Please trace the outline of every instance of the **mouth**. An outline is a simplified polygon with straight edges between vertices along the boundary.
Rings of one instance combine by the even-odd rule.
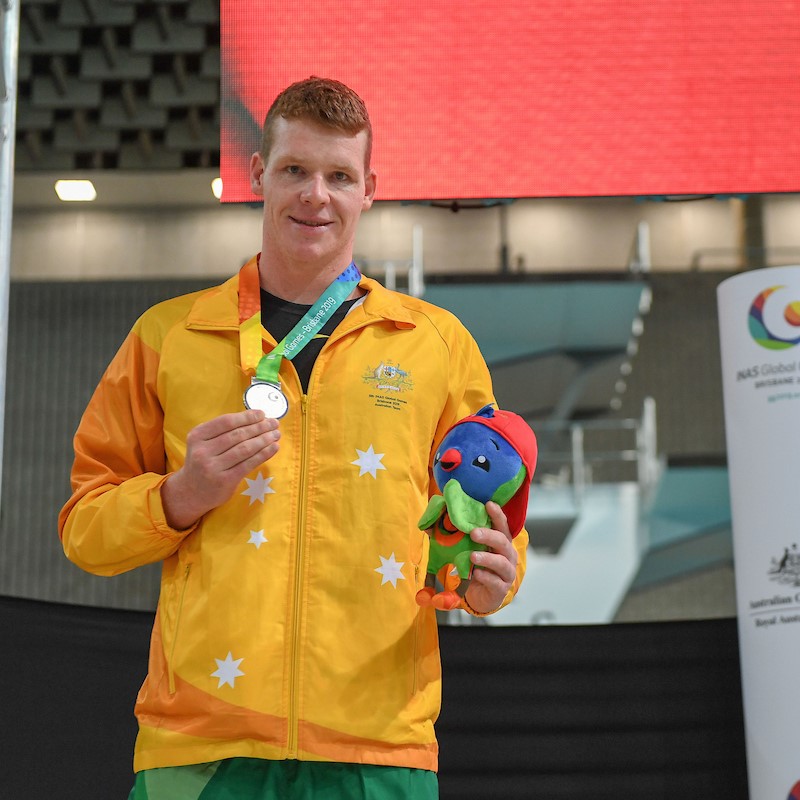
[[[290,220],[296,224],[309,228],[315,229],[316,228],[323,228],[331,224],[331,222],[326,220],[306,220],[297,218],[290,216]]]

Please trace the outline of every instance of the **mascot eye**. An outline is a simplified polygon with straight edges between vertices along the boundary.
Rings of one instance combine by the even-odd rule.
[[[484,455],[480,455],[475,458],[472,464],[488,472],[490,469],[490,462]]]
[[[437,452],[434,459],[434,464],[436,464],[440,461],[441,457],[441,453]]]

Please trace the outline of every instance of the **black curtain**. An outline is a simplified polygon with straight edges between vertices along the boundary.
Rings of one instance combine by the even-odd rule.
[[[737,634],[734,618],[693,622],[521,628],[479,627],[444,627],[440,630],[445,674],[443,712],[437,727],[441,746],[440,783],[442,800],[499,798],[645,800],[746,800],[747,793]],[[0,597],[0,628],[5,666],[0,697],[2,712],[0,797],[12,800],[100,800],[125,799],[132,783],[131,760],[136,728],[131,708],[145,671],[152,613],[64,605]]]

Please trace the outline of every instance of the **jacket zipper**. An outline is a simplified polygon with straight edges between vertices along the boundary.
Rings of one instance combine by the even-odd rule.
[[[308,451],[308,437],[307,433],[308,417],[307,411],[308,397],[304,393],[301,398],[301,463],[297,537],[295,556],[295,576],[292,643],[290,658],[290,696],[288,748],[287,758],[297,759],[298,750],[299,708],[299,674],[300,632],[302,620],[301,606],[303,577],[303,563],[305,534]]]
[[[184,601],[191,565],[187,563],[184,570],[183,581],[179,601],[170,651],[168,666],[169,694],[174,695],[176,691],[175,683],[174,664],[175,653],[180,623]]]
[[[308,430],[308,394],[304,392],[301,396],[301,464],[299,494],[297,541],[295,553],[295,577],[292,640],[289,668],[290,672],[289,706],[287,759],[296,759],[298,755],[299,717],[299,674],[300,632],[302,617],[300,604],[302,596],[303,574],[302,566],[304,551],[307,493],[307,475],[309,455]],[[323,345],[324,351],[332,342],[370,323],[366,320],[350,329],[343,331],[336,330]]]

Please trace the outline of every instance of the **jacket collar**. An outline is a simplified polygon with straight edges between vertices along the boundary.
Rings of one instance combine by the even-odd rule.
[[[200,294],[195,301],[187,318],[187,328],[202,330],[239,330],[238,301],[239,273],[222,284]],[[375,280],[363,276],[358,285],[367,291],[367,295],[360,307],[366,315],[368,321],[385,320],[393,322],[399,328],[414,328],[415,324],[406,304],[406,299],[404,295],[388,290]],[[245,269],[254,267],[257,261],[255,256],[245,265]]]

